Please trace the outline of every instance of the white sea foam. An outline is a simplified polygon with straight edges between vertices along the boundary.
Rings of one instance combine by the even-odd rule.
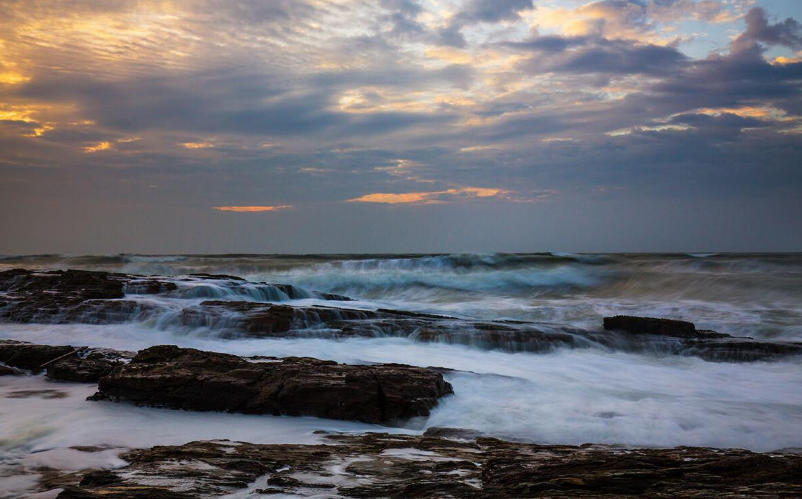
[[[398,362],[422,366],[436,366],[466,371],[446,375],[457,393],[435,408],[425,427],[440,426],[471,428],[495,435],[540,442],[579,443],[590,442],[653,446],[695,445],[723,447],[743,447],[760,450],[802,445],[802,369],[797,358],[782,362],[759,362],[746,364],[714,363],[691,357],[656,357],[589,350],[564,350],[549,354],[514,354],[438,344],[424,344],[402,339],[359,339],[335,341],[322,339],[260,339],[222,340],[213,336],[179,334],[134,326],[70,326],[15,326],[2,329],[0,336],[52,344],[83,344],[137,350],[156,344],[170,344],[241,355],[290,356],[309,356],[349,363]],[[148,409],[114,406],[116,410],[147,414]]]
[[[42,376],[9,377],[0,377],[0,498],[25,497],[36,487],[37,468],[45,466],[68,471],[118,467],[125,463],[117,456],[126,449],[164,445],[179,445],[190,441],[225,439],[258,443],[316,443],[321,438],[313,431],[320,430],[352,432],[375,431],[389,431],[383,427],[355,422],[324,420],[307,417],[281,417],[195,412],[145,408],[107,402],[90,402],[85,398],[96,391],[96,385],[49,381]],[[88,452],[72,449],[76,446],[95,446],[108,449],[97,452]]]

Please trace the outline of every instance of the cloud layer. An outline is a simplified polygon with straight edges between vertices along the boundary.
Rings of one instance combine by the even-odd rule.
[[[759,0],[531,0],[255,1],[28,1],[6,0],[0,25],[0,216],[0,253],[134,251],[235,251],[380,251],[481,250],[802,249],[802,223],[788,211],[801,212],[802,164],[802,12],[771,10]],[[388,228],[420,225],[427,220],[412,244]],[[708,232],[681,225],[700,211]],[[379,238],[341,230],[345,220]],[[604,224],[623,227],[619,239],[610,239]],[[463,228],[485,223],[485,238]],[[745,206],[762,217],[760,223],[738,211]],[[280,233],[281,241],[261,239],[253,234]],[[671,229],[675,241],[654,237]]]

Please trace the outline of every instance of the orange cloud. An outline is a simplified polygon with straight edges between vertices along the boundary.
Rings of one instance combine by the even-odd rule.
[[[90,146],[84,147],[84,152],[89,154],[104,150],[107,150],[111,148],[111,142],[106,141]]]
[[[393,204],[431,204],[448,202],[449,198],[456,198],[471,199],[493,197],[505,197],[512,193],[509,191],[492,188],[466,187],[440,191],[422,192],[414,192],[394,194],[390,193],[375,193],[348,200],[348,202]]]
[[[212,143],[206,142],[187,142],[179,144],[188,149],[203,149],[215,147]]]
[[[218,211],[243,212],[263,212],[283,210],[292,208],[292,205],[279,205],[271,206],[218,206],[212,208]]]

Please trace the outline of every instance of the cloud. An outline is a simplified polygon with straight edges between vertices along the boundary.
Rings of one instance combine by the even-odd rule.
[[[455,16],[456,22],[467,23],[475,23],[479,22],[492,23],[517,19],[522,11],[534,9],[533,0],[468,0],[463,9]]]
[[[535,51],[535,55],[519,63],[521,67],[533,72],[552,72],[586,74],[608,74],[613,75],[632,74],[662,75],[675,73],[679,69],[686,65],[689,59],[676,48],[626,40],[612,40],[596,37],[563,37],[553,36],[535,37],[524,42],[508,43],[504,46]]]
[[[802,25],[792,17],[775,24],[769,24],[765,10],[759,7],[754,7],[746,15],[747,30],[736,39],[732,45],[734,51],[744,51],[752,49],[758,43],[763,43],[772,46],[782,46],[797,50],[802,49]]]
[[[468,0],[459,12],[454,15],[448,25],[438,31],[436,40],[443,45],[457,47],[463,47],[467,44],[462,32],[465,27],[479,23],[496,23],[517,20],[522,12],[533,9],[534,5],[532,0]]]
[[[214,144],[207,142],[185,142],[180,144],[183,147],[189,149],[202,149],[213,148]]]
[[[348,200],[349,203],[369,203],[392,204],[439,204],[459,200],[468,200],[482,198],[504,197],[512,193],[502,189],[471,187],[460,187],[440,191],[420,192],[411,192],[394,194],[390,193],[376,193],[364,195],[360,197]]]
[[[111,143],[107,141],[104,141],[99,143],[89,146],[84,147],[84,152],[89,154],[110,149],[111,147]]]
[[[219,211],[238,212],[238,213],[245,212],[264,212],[284,210],[293,208],[291,205],[277,205],[273,206],[268,205],[264,206],[217,206],[212,209]]]
[[[8,1],[0,34],[0,186],[15,185],[5,199],[29,224],[48,217],[69,222],[59,209],[80,198],[86,213],[114,213],[119,220],[98,225],[106,229],[125,219],[140,227],[145,212],[193,213],[177,227],[222,220],[232,223],[227,217],[211,217],[208,200],[282,200],[282,206],[217,206],[221,211],[266,211],[302,207],[277,217],[237,217],[236,223],[297,223],[297,227],[328,228],[353,215],[355,228],[371,218],[410,222],[410,213],[451,214],[443,227],[457,227],[465,212],[484,213],[493,224],[518,209],[522,226],[529,226],[526,201],[549,199],[548,209],[598,210],[595,202],[624,192],[641,200],[620,199],[622,220],[654,200],[688,196],[708,207],[731,196],[764,200],[780,219],[801,187],[802,68],[799,25],[789,9],[766,12],[750,1],[666,0],[538,1],[475,2],[470,0],[377,2],[280,0],[274,2],[205,0],[193,3],[150,1]],[[368,210],[368,204],[421,205],[421,210]]]

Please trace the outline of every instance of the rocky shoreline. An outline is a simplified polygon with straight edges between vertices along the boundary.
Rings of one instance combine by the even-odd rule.
[[[595,445],[569,446],[524,444],[468,435],[457,431],[440,432],[435,429],[422,436],[375,434],[354,435],[328,434],[320,445],[263,445],[226,441],[198,441],[179,446],[160,446],[128,452],[122,456],[128,464],[120,469],[86,472],[77,483],[52,483],[63,488],[58,499],[193,499],[217,497],[332,497],[355,498],[501,498],[546,497],[553,498],[594,497],[693,498],[798,497],[802,494],[802,455],[698,448],[655,449],[629,449]],[[451,438],[435,436],[439,433],[451,434]]]
[[[216,440],[120,451],[126,465],[67,472],[45,466],[34,469],[40,490],[60,499],[141,498],[169,499],[279,497],[414,498],[608,497],[695,498],[802,497],[802,454],[794,450],[757,453],[744,450],[701,448],[646,449],[601,445],[544,445],[498,440],[469,429],[430,428],[422,435],[379,433],[320,433],[318,444],[261,444]],[[172,278],[80,271],[36,272],[17,270],[0,273],[0,323],[111,323],[140,320],[159,312],[159,304],[141,297],[190,297],[195,301],[173,313],[184,326],[216,328],[226,338],[288,338],[314,336],[333,338],[392,336],[423,342],[443,342],[510,351],[545,352],[560,348],[597,348],[664,355],[691,355],[715,361],[755,361],[802,354],[802,344],[756,340],[697,329],[691,322],[627,316],[608,317],[597,331],[518,321],[481,321],[395,310],[346,308],[288,301],[303,299],[348,302],[347,297],[309,291],[283,284],[252,283],[229,275],[195,275]],[[426,419],[441,400],[455,392],[441,369],[395,364],[347,364],[307,357],[246,357],[168,345],[151,346],[136,353],[89,346],[55,346],[0,339],[0,375],[5,379],[42,374],[55,382],[93,383],[99,387],[85,404],[116,402],[146,407],[277,416],[307,416],[393,426]],[[82,453],[109,452],[110,448],[72,447]],[[232,298],[241,294],[253,298],[254,293],[270,303]]]
[[[546,353],[561,348],[593,348],[659,355],[697,356],[709,361],[748,362],[802,355],[802,343],[759,340],[697,329],[690,323],[666,320],[644,327],[647,318],[607,318],[603,328],[586,330],[565,325],[517,321],[480,321],[405,311],[381,309],[372,310],[318,305],[298,305],[285,302],[305,298],[347,303],[349,297],[306,290],[286,284],[253,283],[234,276],[199,274],[171,278],[76,270],[37,272],[18,269],[0,273],[0,322],[62,324],[74,323],[103,324],[143,321],[169,313],[174,328],[208,328],[225,338],[297,338],[312,337],[336,339],[346,338],[401,337],[417,341],[473,346],[477,348],[515,352]],[[228,299],[214,299],[189,304],[178,311],[161,309],[150,300],[135,299],[144,295],[185,298],[213,297],[225,292]],[[237,296],[249,296],[252,300],[240,300]]]

